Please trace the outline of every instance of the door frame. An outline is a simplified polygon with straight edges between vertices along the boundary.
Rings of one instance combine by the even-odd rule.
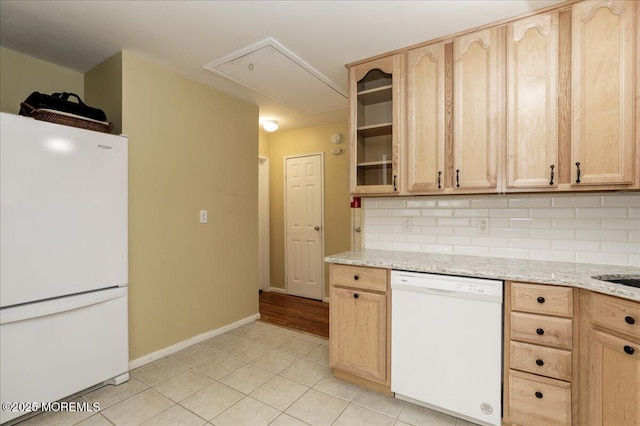
[[[269,157],[260,156],[258,157],[259,179],[259,200],[258,204],[259,238],[259,255],[262,261],[259,271],[260,276],[259,281],[259,290],[270,291],[270,226],[269,203],[270,199],[269,188],[270,181],[269,177]],[[266,221],[266,227],[260,232],[260,221]],[[266,174],[266,183],[261,173],[262,169]],[[260,202],[261,197],[266,206]],[[264,218],[259,216],[264,213]],[[262,276],[266,273],[266,277]]]
[[[325,301],[325,270],[324,259],[325,255],[324,251],[325,235],[324,201],[325,196],[324,191],[325,183],[324,179],[325,175],[324,170],[324,152],[320,151],[321,152],[308,153],[296,155],[283,156],[284,192],[284,250],[285,256],[284,261],[285,293],[288,294],[288,242],[287,219],[287,194],[287,160],[291,159],[315,156],[320,155],[321,175],[321,201],[320,205],[321,213],[321,230],[320,228],[321,236],[320,241],[321,247],[322,259],[320,271],[321,271],[322,291],[321,301]]]

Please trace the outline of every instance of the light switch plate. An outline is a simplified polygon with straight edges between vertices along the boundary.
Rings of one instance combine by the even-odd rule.
[[[208,220],[208,214],[207,210],[201,210],[200,213],[200,223],[202,224],[206,224]]]

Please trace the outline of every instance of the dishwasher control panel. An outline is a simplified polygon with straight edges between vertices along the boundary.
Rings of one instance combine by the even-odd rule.
[[[447,295],[472,298],[476,297],[483,300],[489,300],[502,301],[503,281],[484,279],[433,274],[393,270],[391,273],[391,288],[397,290],[403,290],[417,292]]]

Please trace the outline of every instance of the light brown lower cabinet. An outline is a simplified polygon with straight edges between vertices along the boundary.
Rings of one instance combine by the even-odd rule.
[[[507,282],[505,289],[505,359],[503,424],[527,426],[550,425],[608,426],[640,426],[640,303],[582,289],[529,283]]]
[[[581,338],[588,341],[582,356],[581,363],[586,367],[581,370],[581,380],[582,392],[580,400],[580,425],[591,426],[640,426],[640,303],[591,292],[583,291],[581,295],[582,311],[586,313],[582,323]]]
[[[390,327],[390,294],[388,282],[389,270],[382,269],[332,264],[330,268],[330,301],[330,365],[334,370],[335,376],[384,393],[390,394],[390,341],[389,337]]]

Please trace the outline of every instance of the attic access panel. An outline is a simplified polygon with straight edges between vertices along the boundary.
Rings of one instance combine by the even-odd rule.
[[[273,39],[269,38],[206,64],[204,68],[221,76],[309,115],[347,107],[347,97],[336,84]]]

